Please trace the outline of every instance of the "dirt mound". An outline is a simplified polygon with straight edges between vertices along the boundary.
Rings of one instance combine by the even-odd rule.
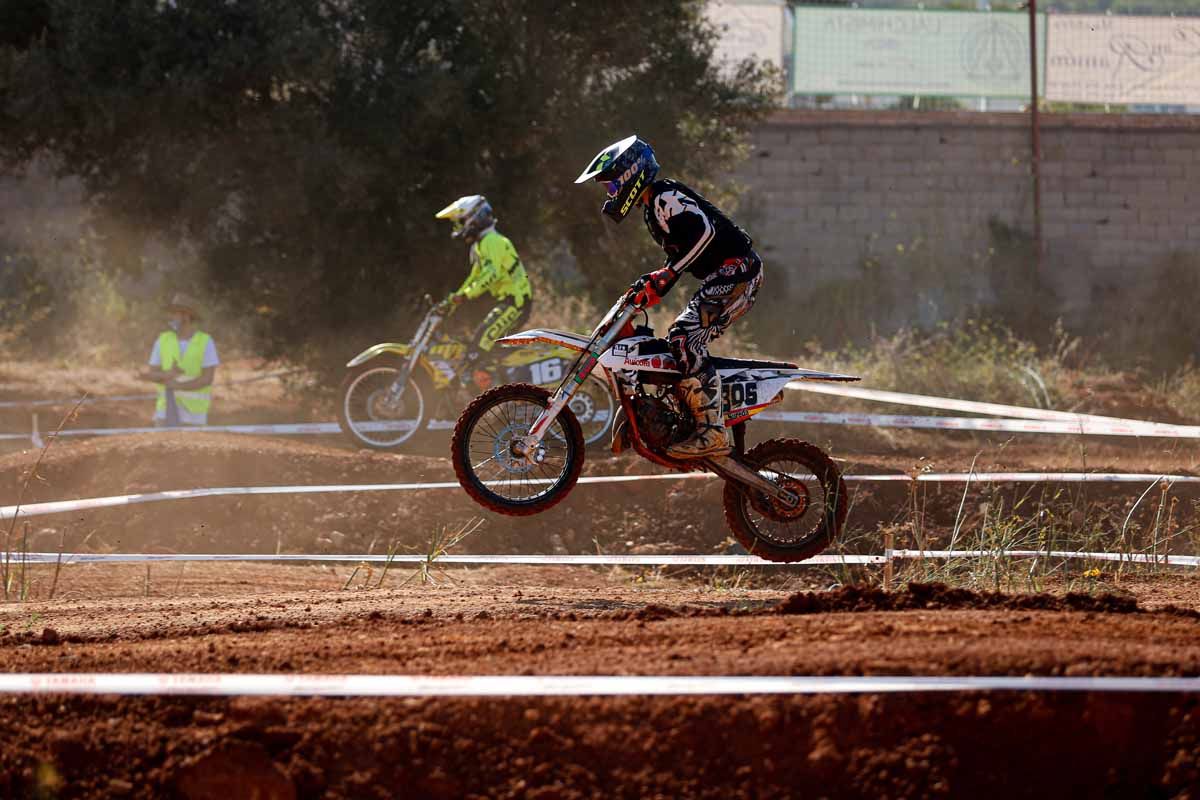
[[[102,551],[380,553],[394,542],[401,552],[424,552],[435,538],[482,518],[483,526],[456,548],[456,552],[710,552],[729,536],[722,523],[720,481],[655,481],[578,486],[563,504],[531,521],[487,513],[459,489],[206,498],[135,505],[32,519],[30,550],[56,551],[65,532],[67,550],[72,553],[87,536],[88,548]],[[223,486],[455,482],[453,472],[445,456],[396,455],[293,440],[214,434],[180,433],[94,439],[51,450],[26,495],[25,502]],[[14,503],[36,459],[36,452],[0,456],[0,483],[5,501]],[[649,468],[642,461],[588,458],[584,474],[610,474]]]
[[[778,614],[809,614],[843,612],[925,610],[964,610],[1063,611],[1128,614],[1143,611],[1134,598],[1107,593],[1097,594],[1071,593],[1057,595],[1045,593],[1017,595],[995,592],[981,592],[934,583],[929,584],[912,582],[899,592],[888,592],[872,585],[850,585],[828,592],[804,592],[791,595],[774,609]]]
[[[210,498],[140,505],[35,518],[29,522],[30,550],[75,552],[86,539],[88,549],[102,551],[298,553],[384,552],[394,544],[402,552],[425,552],[432,540],[482,519],[484,525],[457,548],[457,552],[532,553],[702,553],[723,550],[730,537],[722,518],[720,480],[669,482],[656,481],[579,486],[561,506],[533,519],[515,519],[487,513],[456,488],[445,490]],[[50,450],[36,480],[30,481],[24,502],[208,487],[294,484],[299,485],[455,481],[444,452],[422,455],[387,454],[298,439],[178,433],[66,441]],[[905,483],[854,483],[846,539],[848,552],[879,552],[881,526],[898,529],[897,547],[912,544],[903,532],[916,524],[930,536],[925,545],[936,548],[956,525],[967,532],[981,527],[991,508],[1020,506],[1027,515],[1044,508],[1061,517],[1120,527],[1140,494],[1123,485],[1056,486],[1030,485],[972,487],[964,505],[961,485],[920,484],[916,497]],[[0,503],[16,503],[38,453],[29,451],[0,457]],[[643,461],[591,453],[584,474],[642,473],[652,469]],[[1200,487],[1185,485],[1170,490],[1178,502],[1174,525],[1191,524]],[[893,457],[844,462],[847,472],[893,471],[899,462]],[[1143,504],[1131,518],[1134,528],[1152,530],[1161,500],[1157,497]],[[1021,468],[1020,458],[1004,465]]]
[[[54,731],[20,725],[0,753],[0,795],[86,798],[179,796],[189,798],[245,796],[249,785],[262,797],[387,798],[403,793],[422,797],[569,798],[610,797],[782,798],[796,796],[799,787],[819,787],[823,797],[1183,797],[1196,786],[1198,721],[1193,702],[1180,696],[998,695],[494,700],[489,701],[124,699],[0,701],[6,717],[54,721]]]
[[[484,700],[210,698],[0,697],[0,715],[19,723],[0,728],[0,797],[232,797],[253,787],[260,797],[391,797],[401,785],[407,795],[426,797],[793,797],[800,787],[817,787],[830,797],[1182,797],[1200,778],[1200,709],[1191,695],[996,692],[916,695],[506,699]],[[488,586],[39,603],[0,606],[0,670],[8,672],[107,672],[150,671],[374,674],[975,675],[1200,675],[1200,642],[1195,615],[1133,613],[1128,601],[1028,598],[955,592],[927,584],[899,594],[893,611],[872,591],[823,593],[807,604],[829,613],[737,613],[764,594],[642,588],[618,580],[575,589]]]

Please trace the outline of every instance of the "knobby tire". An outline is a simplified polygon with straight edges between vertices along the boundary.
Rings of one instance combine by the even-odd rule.
[[[567,437],[566,443],[568,463],[563,475],[549,491],[532,501],[521,501],[504,498],[491,491],[475,473],[471,460],[469,436],[475,425],[486,412],[505,401],[526,401],[547,408],[552,394],[544,388],[527,384],[509,384],[494,388],[480,395],[465,408],[456,424],[451,445],[451,456],[458,482],[471,498],[488,510],[508,516],[530,516],[546,511],[561,502],[575,485],[582,470],[585,447],[581,426],[569,408],[564,407],[557,419]]]

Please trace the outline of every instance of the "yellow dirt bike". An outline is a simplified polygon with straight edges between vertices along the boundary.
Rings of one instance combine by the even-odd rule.
[[[476,393],[497,385],[515,382],[556,387],[577,354],[568,349],[555,346],[534,346],[519,348],[481,370],[474,370],[468,386],[462,386],[459,375],[466,368],[467,343],[441,330],[449,312],[441,305],[430,308],[409,343],[378,343],[349,360],[339,394],[338,423],[345,435],[358,446],[383,450],[395,449],[410,441],[421,430],[451,430],[460,412]],[[594,377],[575,394],[570,407],[583,429],[585,442],[591,444],[605,436],[615,416],[616,402],[606,383]]]

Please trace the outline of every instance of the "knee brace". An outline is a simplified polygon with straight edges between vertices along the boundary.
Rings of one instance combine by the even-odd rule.
[[[675,359],[680,370],[684,376],[691,376],[697,373],[704,365],[704,353],[698,351],[689,345],[689,338],[687,330],[673,325],[668,334],[668,342],[671,353]]]

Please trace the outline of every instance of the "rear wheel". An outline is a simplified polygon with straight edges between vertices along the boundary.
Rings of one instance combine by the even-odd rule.
[[[532,515],[547,510],[565,498],[576,483],[583,465],[585,445],[579,422],[569,408],[563,409],[542,439],[539,460],[530,461],[514,453],[511,445],[520,437],[525,436],[549,403],[550,391],[528,384],[510,384],[491,389],[478,397],[463,411],[455,428],[451,450],[453,464],[460,484],[474,500],[490,510],[510,516]]]
[[[724,489],[724,505],[727,524],[740,543],[751,553],[769,561],[786,562],[802,561],[821,552],[833,542],[841,531],[848,509],[848,499],[845,484],[836,465],[822,450],[811,444],[795,439],[773,439],[757,445],[744,456],[744,463],[778,485],[788,489],[800,497],[800,502],[790,508],[760,492],[733,482],[727,482]]]
[[[354,368],[344,377],[339,395],[338,414],[339,427],[356,445],[373,449],[388,450],[401,446],[417,434],[425,421],[434,394],[423,372],[416,371],[410,376],[404,391],[398,400],[393,401],[388,397],[390,388],[401,371],[401,362],[394,358],[379,358]]]

